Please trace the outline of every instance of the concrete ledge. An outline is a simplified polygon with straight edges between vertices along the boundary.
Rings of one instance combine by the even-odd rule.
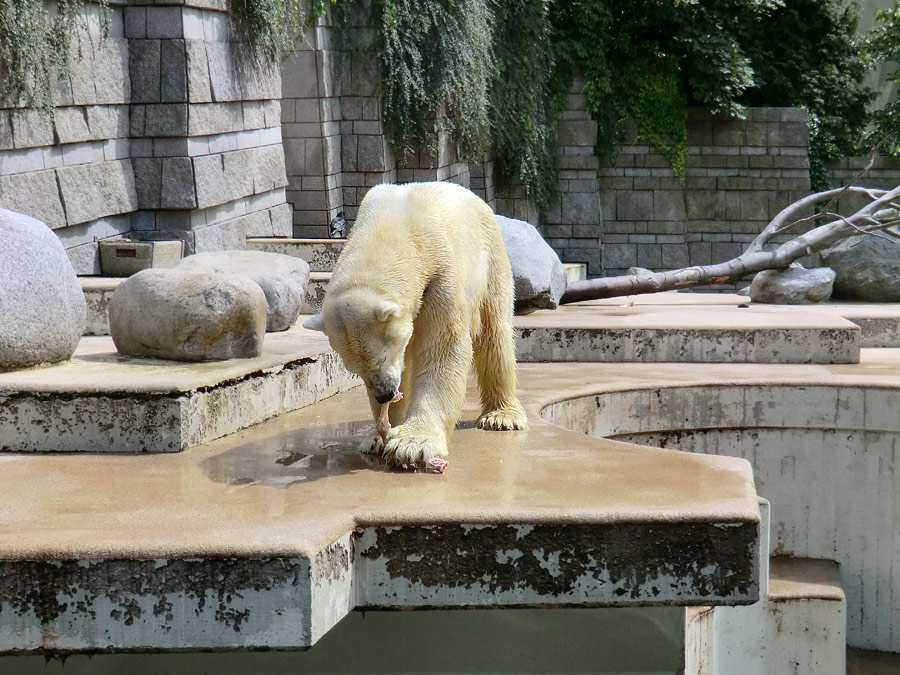
[[[572,305],[515,318],[518,358],[524,362],[558,361],[743,362],[822,363],[856,363],[860,347],[900,346],[900,306],[834,304],[798,308],[756,305],[743,309],[736,307],[747,299],[736,295],[667,293]],[[107,303],[120,278],[79,277],[87,302],[86,335],[108,335]],[[311,272],[302,314],[316,314],[322,307],[330,272]],[[260,239],[265,242],[281,240]]]
[[[451,467],[445,475],[392,472],[354,448],[373,429],[364,392],[358,388],[182,453],[147,455],[0,455],[0,490],[5,496],[0,529],[0,651],[41,653],[118,650],[286,648],[309,646],[354,607],[446,607],[748,604],[758,599],[759,511],[749,466],[744,460],[638,448],[559,429],[536,415],[549,396],[560,396],[581,373],[580,366],[527,366],[520,384],[533,426],[526,432],[493,433],[476,430],[477,396],[471,391],[461,422],[451,440]]]
[[[839,564],[831,560],[782,557],[775,557],[770,560],[770,568],[768,597],[771,602],[788,602],[804,598],[842,602],[846,600],[840,576]]]
[[[790,313],[769,311],[768,306],[737,306],[744,301],[713,304],[705,295],[657,294],[638,303],[639,296],[617,299],[618,303],[594,302],[563,306],[553,311],[542,310],[516,319],[514,323],[517,333],[517,358],[524,362],[563,361],[617,362],[796,363],[856,363],[859,359],[860,328],[835,313],[795,307]]]
[[[880,524],[898,520],[896,450],[900,432],[900,349],[864,350],[858,366],[725,365],[659,364],[650,372],[645,364],[619,365],[614,378],[597,373],[589,364],[580,364],[585,381],[603,382],[545,407],[542,415],[570,430],[631,443],[702,453],[743,457],[753,463],[757,491],[772,503],[771,555],[834,560],[817,572],[812,563],[792,576],[784,572],[781,592],[776,584],[774,602],[800,591],[806,598],[832,602],[846,596],[846,611],[841,610],[841,625],[851,646],[889,651],[900,651],[900,638],[888,629],[900,604],[882,590],[898,583],[894,561],[900,553],[900,534]],[[797,590],[797,579],[803,575],[816,585]],[[839,564],[842,586],[832,582]]]
[[[359,381],[345,370],[339,359],[322,339],[299,327],[288,332],[268,334],[262,357],[190,364],[119,356],[110,338],[84,338],[70,362],[42,369],[0,373],[0,452],[175,452],[224,436],[288,411],[295,410],[357,385]]]
[[[283,254],[301,258],[309,264],[311,272],[330,272],[342,250],[346,240],[342,239],[305,239],[283,238],[260,238],[247,238],[247,245],[249,249]]]

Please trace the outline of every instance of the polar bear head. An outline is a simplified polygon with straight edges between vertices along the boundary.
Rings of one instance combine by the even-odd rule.
[[[331,346],[341,357],[347,369],[361,377],[372,396],[381,404],[393,399],[398,394],[406,349],[412,335],[413,325],[412,318],[400,305],[373,289],[357,287],[326,298],[321,314],[316,315],[304,322],[305,328],[324,332],[328,337]]]

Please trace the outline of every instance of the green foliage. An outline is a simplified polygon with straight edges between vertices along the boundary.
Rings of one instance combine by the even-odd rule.
[[[867,108],[874,94],[860,83],[868,67],[857,32],[858,9],[844,0],[792,0],[758,22],[741,26],[740,35],[754,66],[757,87],[748,91],[745,98],[748,105],[766,106],[803,106],[810,112],[810,176],[814,191],[828,188],[825,166],[826,161],[856,153],[859,141],[868,120]]]
[[[554,121],[576,76],[583,79],[589,109],[599,128],[597,153],[611,153],[630,127],[667,157],[676,176],[684,178],[687,158],[686,125],[689,105],[706,106],[719,115],[742,116],[745,106],[805,106],[810,112],[813,132],[811,150],[813,180],[823,179],[825,160],[853,151],[864,124],[871,93],[860,84],[866,64],[855,36],[858,10],[847,0],[436,0],[373,0],[378,30],[385,126],[400,157],[419,144],[433,144],[436,112],[450,112],[446,122],[465,159],[475,159],[490,147],[502,177],[522,181],[538,207],[550,203],[556,187]],[[900,9],[882,18],[884,40],[871,42],[881,59],[900,50]],[[884,123],[900,124],[900,103],[883,114]]]
[[[548,95],[552,85],[552,66],[551,37],[547,3],[540,0],[508,0],[497,5],[494,38],[495,69],[490,92],[490,115],[492,150],[501,179],[522,181],[529,197],[538,208],[548,205],[556,193],[556,176],[554,124],[562,98]]]
[[[649,140],[659,152],[668,158],[675,174],[683,179],[686,160],[686,123],[688,106],[694,104],[707,105],[717,112],[736,115],[743,111],[738,99],[753,83],[751,66],[736,36],[735,25],[741,21],[751,21],[778,4],[762,0],[712,0],[701,3],[697,0],[556,0],[551,11],[558,80],[563,87],[576,72],[586,74],[589,106],[599,126],[598,151],[603,154],[611,152],[623,137],[623,123],[630,121],[636,125],[638,138]]]
[[[492,39],[492,14],[485,0],[375,0],[380,23],[378,52],[381,59],[385,127],[398,157],[404,159],[419,144],[433,149],[435,124],[444,124],[458,146],[462,159],[472,160],[482,155],[487,145],[489,128],[488,95],[493,70]]]
[[[865,48],[865,55],[871,65],[890,64],[895,68],[900,59],[900,2],[895,2],[892,7],[878,12],[876,26],[867,37]],[[894,156],[900,156],[900,100],[895,94],[883,109],[876,111],[872,117],[872,124],[863,143],[864,147],[872,147],[884,138],[888,138],[882,147],[882,152]],[[900,83],[900,70],[893,70],[887,76],[887,82]]]
[[[41,0],[0,0],[0,74],[5,82],[2,95],[29,107],[42,109],[52,115],[54,92],[58,78],[66,74],[73,40],[76,33],[86,28],[85,0],[58,0],[55,15],[51,16]],[[104,38],[108,29],[108,5],[104,0],[100,3],[101,17],[101,30]]]
[[[238,43],[248,63],[257,70],[270,70],[278,67],[285,52],[292,50],[296,37],[306,23],[305,0],[231,0],[230,11]],[[311,0],[309,4],[309,17],[313,19],[324,14],[327,9],[327,0]]]

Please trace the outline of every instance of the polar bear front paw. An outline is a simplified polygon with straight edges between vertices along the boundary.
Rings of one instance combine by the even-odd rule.
[[[381,455],[384,451],[384,444],[383,440],[379,434],[377,434],[365,438],[358,444],[358,451],[364,454],[374,454]]]
[[[404,468],[421,463],[426,463],[434,457],[448,458],[448,449],[446,441],[442,434],[432,434],[404,425],[392,428],[388,434],[384,443],[383,456],[387,464]]]
[[[503,408],[485,413],[480,416],[476,423],[477,428],[487,430],[525,430],[528,428],[527,417],[524,411],[520,408]]]

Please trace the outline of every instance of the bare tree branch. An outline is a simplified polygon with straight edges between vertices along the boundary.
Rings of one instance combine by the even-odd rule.
[[[784,269],[797,259],[823,249],[849,236],[870,235],[892,240],[900,238],[900,234],[887,229],[900,224],[900,210],[896,206],[900,193],[900,186],[888,191],[849,185],[844,187],[813,194],[790,205],[777,214],[741,255],[725,262],[648,274],[610,277],[570,283],[559,304],[566,304],[586,300],[688,288],[696,286],[735,283],[746,276],[768,269]],[[831,220],[769,250],[763,249],[773,236],[796,224],[824,218]],[[850,193],[867,195],[871,201],[853,214],[845,217],[831,211],[830,207],[843,196]],[[825,210],[785,224],[796,214],[824,200],[828,200]],[[871,166],[873,155],[863,172]]]

